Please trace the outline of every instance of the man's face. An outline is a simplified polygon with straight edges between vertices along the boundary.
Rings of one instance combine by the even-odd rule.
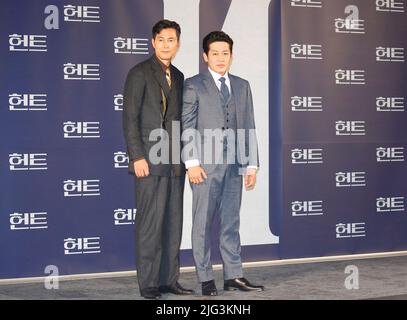
[[[177,38],[176,30],[172,28],[167,28],[162,30],[156,35],[154,39],[152,39],[152,45],[155,50],[156,55],[163,63],[168,64],[174,58],[179,47],[179,42]]]
[[[219,74],[223,75],[229,70],[232,60],[232,55],[229,44],[226,42],[221,41],[217,41],[210,44],[208,54],[205,53],[203,54],[205,62],[208,64],[209,68]]]

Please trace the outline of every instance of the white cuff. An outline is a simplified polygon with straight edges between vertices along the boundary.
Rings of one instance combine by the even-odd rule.
[[[185,166],[187,170],[188,169],[192,167],[199,166],[200,164],[198,159],[194,159],[190,160],[186,160],[185,162]]]
[[[257,170],[259,168],[256,166],[247,166],[247,169],[253,169]]]

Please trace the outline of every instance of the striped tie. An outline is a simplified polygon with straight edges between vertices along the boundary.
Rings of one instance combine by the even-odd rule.
[[[162,89],[161,88],[161,92],[163,101],[162,113],[164,117],[165,116],[167,109],[167,100],[164,93]],[[171,90],[171,77],[170,70],[168,67],[165,72],[167,82]]]
[[[168,67],[166,70],[166,79],[170,88],[171,88],[171,77],[170,70]]]

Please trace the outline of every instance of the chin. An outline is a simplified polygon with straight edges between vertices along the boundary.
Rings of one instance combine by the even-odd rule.
[[[170,60],[172,56],[168,54],[162,54],[164,55],[160,55],[160,58],[163,60]]]

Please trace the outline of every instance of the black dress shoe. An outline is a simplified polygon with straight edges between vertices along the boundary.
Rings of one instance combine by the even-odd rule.
[[[170,293],[178,295],[189,295],[194,293],[194,291],[190,289],[186,289],[181,286],[177,281],[175,284],[176,285],[168,286],[160,286],[159,288],[159,292],[164,293]]]
[[[147,299],[158,299],[162,296],[161,295],[158,289],[159,288],[154,287],[150,287],[140,290],[141,296],[142,296]]]
[[[242,278],[231,279],[229,280],[224,281],[224,290],[227,291],[237,290],[244,291],[262,291],[264,290],[264,286],[251,284],[248,280],[242,277]]]
[[[217,296],[218,294],[216,286],[214,280],[209,280],[211,281],[202,282],[202,295],[207,296]]]

